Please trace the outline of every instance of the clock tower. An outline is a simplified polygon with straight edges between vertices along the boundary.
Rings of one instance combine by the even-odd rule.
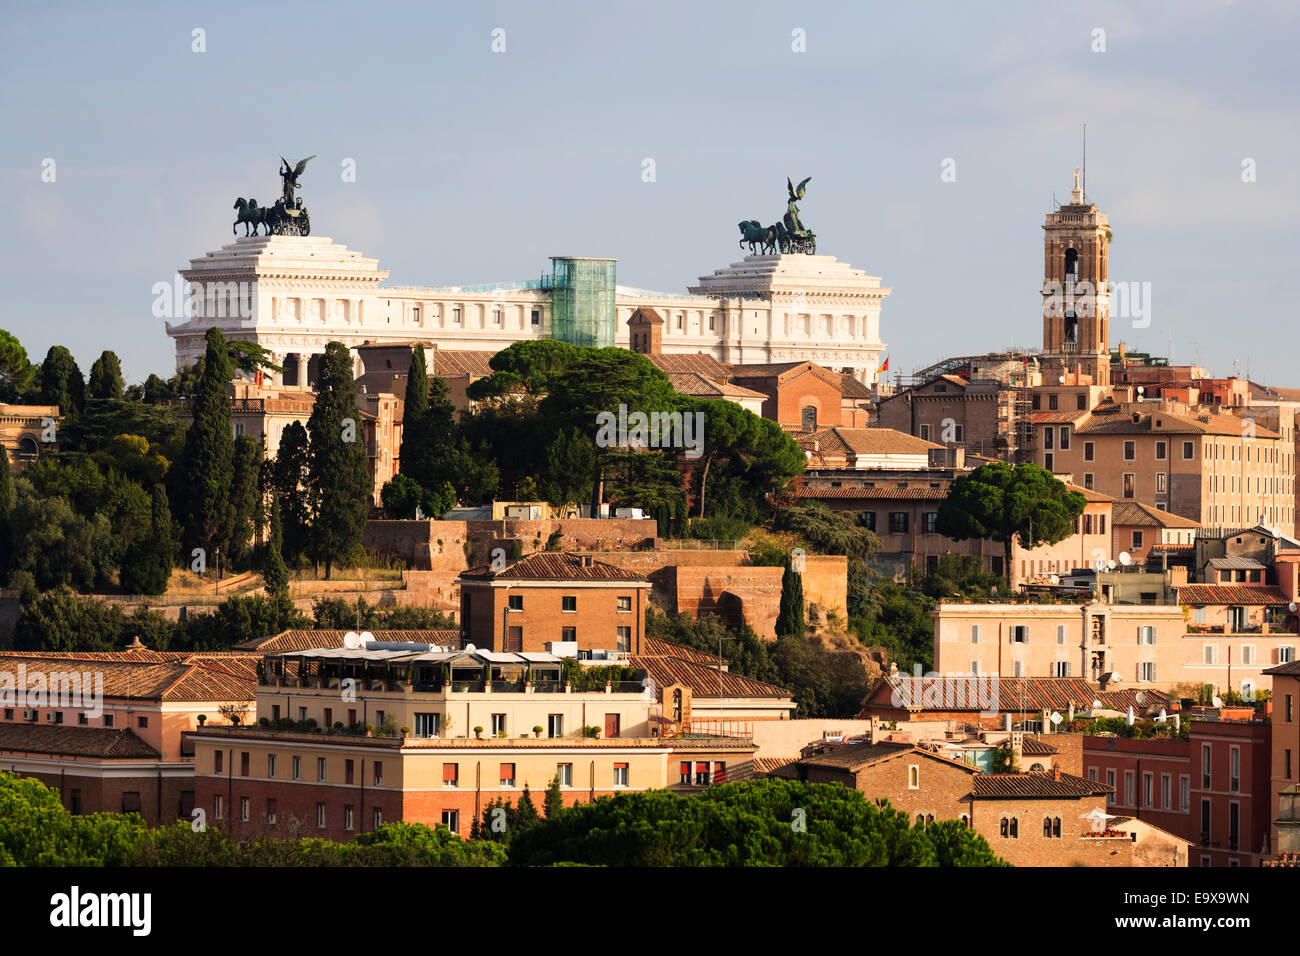
[[[1097,386],[1110,383],[1108,249],[1111,236],[1107,216],[1085,198],[1080,182],[1080,172],[1077,168],[1070,203],[1046,215],[1044,226],[1043,344],[1042,363],[1045,385],[1057,385],[1063,375],[1070,382],[1089,380]]]

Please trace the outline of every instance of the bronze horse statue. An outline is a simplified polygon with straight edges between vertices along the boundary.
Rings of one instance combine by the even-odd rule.
[[[233,208],[238,210],[238,216],[232,227],[232,234],[236,234],[237,226],[242,223],[246,226],[245,238],[250,235],[249,228],[251,224],[251,235],[256,236],[258,224],[266,226],[268,235],[270,231],[270,225],[267,220],[268,207],[259,207],[255,199],[237,198]]]
[[[742,237],[739,244],[742,250],[747,243],[750,248],[750,253],[754,254],[760,250],[764,254],[770,254],[776,251],[778,240],[778,226],[762,227],[759,221],[745,221],[738,224]]]

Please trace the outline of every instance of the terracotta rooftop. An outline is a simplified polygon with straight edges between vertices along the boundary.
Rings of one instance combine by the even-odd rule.
[[[1041,741],[1033,737],[1025,737],[1022,742],[1022,754],[1026,756],[1047,756],[1059,754],[1059,750],[1054,746]]]
[[[1273,675],[1300,677],[1300,660],[1293,660],[1264,670],[1263,673]]]
[[[1112,524],[1124,526],[1148,526],[1187,529],[1200,527],[1200,522],[1132,500],[1121,500],[1116,502],[1112,510]]]
[[[689,688],[695,698],[717,698],[721,696],[731,698],[764,698],[791,699],[790,691],[770,683],[719,669],[721,658],[681,645],[648,637],[643,639],[643,653],[631,656],[630,660],[634,666],[644,669],[660,689],[677,682]]]
[[[754,399],[763,400],[767,397],[762,393],[733,384],[717,381],[699,372],[668,372],[667,376],[672,387],[679,394],[702,398],[739,399]]]
[[[731,377],[730,369],[706,353],[659,353],[646,356],[657,368],[666,373],[696,373],[714,381],[725,381]]]
[[[113,759],[158,760],[161,754],[128,729],[98,728],[28,723],[0,723],[0,752],[42,754]]]
[[[1065,773],[1031,772],[1018,774],[1002,774],[980,773],[972,777],[972,794],[977,799],[1078,798],[1103,795],[1114,792],[1113,787]]]
[[[1178,603],[1197,606],[1210,605],[1287,605],[1290,599],[1276,586],[1256,585],[1230,585],[1188,584],[1175,587]]]
[[[871,389],[850,373],[841,373],[841,380],[842,384],[841,389],[844,398],[857,399],[869,399],[873,396]]]
[[[877,488],[810,486],[805,483],[798,483],[794,489],[795,498],[826,500],[942,500],[947,496],[947,488]]]
[[[426,351],[426,363],[429,374],[441,376],[463,374],[467,374],[473,377],[487,377],[494,373],[489,362],[497,352],[477,350],[446,350],[435,347]]]
[[[1221,435],[1239,438],[1243,435],[1244,419],[1226,413],[1212,414],[1207,412],[1195,415],[1160,411],[1129,413],[1117,408],[1094,411],[1090,417],[1075,428],[1077,434],[1200,434]],[[1254,433],[1257,438],[1274,439],[1280,437],[1277,433],[1256,424]],[[1162,424],[1158,427],[1153,423],[1158,418]],[[1139,417],[1137,421],[1133,421],[1133,413]]]
[[[500,571],[493,571],[489,564],[464,571],[459,577],[464,580],[606,581],[636,583],[645,583],[648,579],[643,575],[608,564],[585,555],[579,555],[566,552],[536,552],[524,557]]]
[[[30,654],[12,652],[0,655],[0,673],[12,673],[16,682],[20,665],[25,665],[26,673],[60,671],[90,672],[95,680],[102,674],[104,696],[110,698],[165,701],[245,701],[254,699],[257,656],[247,654],[169,654],[158,660],[154,651],[127,651],[95,654]]]
[[[986,695],[996,691],[997,697],[996,709],[1000,713],[1026,713],[1044,710],[1067,711],[1072,704],[1076,710],[1091,709],[1094,700],[1100,700],[1104,708],[1122,711],[1133,705],[1136,714],[1168,705],[1168,696],[1159,691],[1143,688],[1105,690],[1082,678],[1055,677],[1025,678],[1001,676],[994,682],[991,676],[920,678],[900,675],[882,677],[868,694],[863,716],[868,716],[872,707],[892,706],[891,696],[897,690],[901,703],[918,702],[918,706],[906,708],[921,713],[927,700],[944,701],[935,710],[947,712],[979,712]],[[1144,703],[1140,704],[1135,700],[1138,692],[1145,694]]]
[[[850,428],[842,426],[831,426],[800,436],[797,440],[802,450],[813,452],[814,456],[833,457],[849,454],[856,456],[893,454],[928,455],[929,451],[943,446],[888,428]]]

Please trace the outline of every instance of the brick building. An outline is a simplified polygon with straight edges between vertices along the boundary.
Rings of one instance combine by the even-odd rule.
[[[1088,736],[1084,740],[1085,775],[1114,789],[1107,806],[1114,813],[1131,815],[1184,838],[1191,846],[1189,866],[1258,866],[1268,853],[1272,813],[1269,779],[1271,728],[1265,721],[1191,720],[1188,739],[1133,739]]]
[[[513,651],[543,651],[549,643],[574,643],[585,651],[593,649],[639,654],[650,582],[644,577],[587,556],[561,552],[535,552],[497,571],[490,564],[460,574],[461,621],[466,640],[479,648]]]
[[[57,430],[63,421],[58,405],[24,405],[0,404],[0,445],[5,449],[11,471],[20,471],[43,454],[57,451]]]
[[[843,387],[840,375],[809,361],[731,366],[730,382],[766,396],[762,413],[763,417],[773,420],[790,430],[808,432],[823,427],[839,425],[842,419]]]
[[[1097,829],[1092,822],[1103,808],[1107,787],[1060,771],[1004,774],[981,773],[972,767],[908,743],[886,743],[836,745],[775,770],[775,776],[825,783],[838,782],[864,793],[870,800],[883,799],[922,826],[944,820],[958,820],[983,835],[997,856],[1017,866],[1074,866],[1186,865],[1186,851],[1176,840],[1154,839],[1146,831],[1137,839],[1130,831]]]
[[[236,652],[193,653],[157,652],[141,648],[122,652],[0,652],[0,767],[35,778],[59,792],[64,806],[74,813],[137,812],[152,826],[187,817],[194,804],[193,751],[186,734],[202,725],[200,719],[216,721],[223,706],[251,711],[255,686],[255,656]]]
[[[1300,661],[1293,661],[1271,668],[1267,671],[1273,682],[1270,770],[1268,785],[1268,818],[1272,821],[1270,847],[1275,854],[1287,853],[1300,854]]]

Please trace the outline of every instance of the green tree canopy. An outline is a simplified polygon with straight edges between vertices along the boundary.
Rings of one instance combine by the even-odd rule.
[[[231,380],[228,348],[220,330],[211,327],[206,334],[207,347],[203,371],[192,401],[193,421],[186,433],[185,442],[176,475],[174,494],[185,549],[204,548],[208,564],[216,563],[215,549],[228,541],[232,519],[231,494],[234,475],[234,442],[230,402],[227,391]]]
[[[91,367],[87,391],[89,399],[122,399],[125,387],[120,360],[114,351],[105,350]]]
[[[31,364],[28,354],[17,338],[4,329],[0,329],[0,402],[15,403],[24,398],[35,382],[37,369]]]
[[[68,349],[62,346],[51,346],[40,368],[40,398],[43,403],[57,405],[65,417],[72,418],[82,409],[85,399],[85,382],[77,363]]]
[[[954,480],[939,508],[936,529],[938,533],[959,540],[981,538],[1003,543],[1006,580],[1011,581],[1012,543],[1016,539],[1025,550],[1058,542],[1073,533],[1075,522],[1087,505],[1084,494],[1071,491],[1048,471],[1030,463],[1014,465],[1003,462],[992,462]]]
[[[363,425],[355,400],[351,354],[341,342],[329,342],[321,361],[317,385],[318,394],[307,427],[310,437],[309,473],[315,510],[312,526],[312,550],[314,559],[325,564],[327,578],[332,576],[333,567],[348,560],[360,546],[371,499],[371,486]]]

